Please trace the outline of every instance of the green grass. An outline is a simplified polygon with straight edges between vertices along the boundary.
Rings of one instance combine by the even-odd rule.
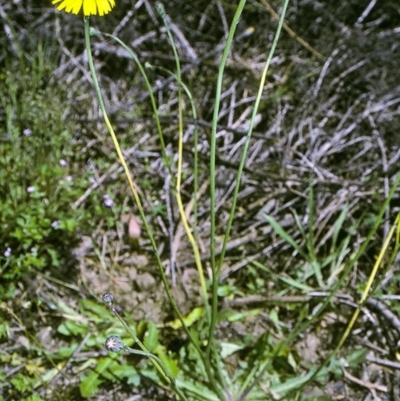
[[[103,205],[102,193],[93,191],[78,208],[74,205],[91,185],[91,172],[83,169],[79,174],[75,168],[85,162],[85,156],[80,153],[86,143],[78,134],[80,126],[67,116],[72,112],[65,83],[56,81],[51,76],[54,66],[46,57],[39,45],[34,58],[25,62],[19,62],[12,68],[7,68],[1,76],[1,106],[5,113],[4,129],[1,140],[0,171],[1,192],[0,202],[1,212],[0,219],[2,252],[0,256],[1,274],[4,281],[1,287],[1,297],[13,297],[15,282],[35,270],[67,268],[73,266],[73,258],[72,252],[79,242],[82,234],[88,233],[103,219],[112,218],[111,225],[115,224],[115,215]],[[3,255],[8,248],[8,257]]]

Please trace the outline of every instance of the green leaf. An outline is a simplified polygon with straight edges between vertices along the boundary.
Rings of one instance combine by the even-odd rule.
[[[284,282],[290,286],[294,287],[292,288],[297,288],[301,290],[306,293],[314,290],[313,288],[304,283],[286,276],[278,275],[279,279]]]
[[[232,343],[225,342],[221,342],[220,347],[221,345],[221,357],[224,358],[225,358],[232,355],[236,352],[240,351],[240,350],[244,349],[245,346],[243,345],[239,345]]]
[[[267,221],[281,238],[283,239],[295,249],[302,256],[307,260],[308,260],[308,258],[305,252],[298,245],[294,240],[279,224],[279,223],[270,216],[263,214],[264,217]]]
[[[0,325],[0,338],[2,338],[7,339],[9,336],[9,329],[10,327],[8,323],[4,322],[3,321]]]
[[[91,317],[96,321],[101,321],[103,322],[107,320],[113,320],[114,318],[109,309],[102,304],[96,301],[88,300],[90,299],[86,299],[81,301],[80,302],[80,306],[82,311],[84,311],[84,314],[89,316]]]
[[[359,349],[357,349],[352,352],[345,358],[350,368],[353,368],[364,362],[367,354],[367,349],[363,348]]]
[[[24,374],[20,373],[11,379],[12,384],[15,388],[17,390],[21,393],[32,390],[33,386],[35,380],[30,378]]]
[[[141,380],[140,375],[137,371],[134,366],[129,365],[125,364],[121,364],[116,361],[110,365],[107,372],[103,375],[108,378],[107,373],[111,373],[113,382],[117,378],[120,380],[126,379],[128,384],[132,385],[136,387],[140,385]]]
[[[44,401],[39,395],[35,394],[31,396],[21,401]]]
[[[151,352],[157,347],[158,343],[159,333],[158,329],[154,323],[152,322],[147,322],[147,329],[144,337],[143,342],[148,351]]]
[[[100,378],[103,373],[115,359],[115,355],[114,357],[107,357],[100,360],[96,368],[89,373],[88,375],[81,378],[81,382],[79,386],[81,395],[84,398],[88,398],[98,391],[98,386],[104,381]]]
[[[163,365],[168,372],[172,377],[176,378],[179,372],[179,368],[176,360],[171,357],[165,347],[160,344],[159,343],[154,351],[154,352],[159,358],[163,364]]]
[[[52,355],[56,358],[65,359],[66,359],[70,358],[73,353],[76,349],[78,345],[79,344],[75,342],[71,342],[68,346],[64,347],[60,347],[55,354]]]
[[[66,219],[60,222],[60,229],[62,229],[68,232],[73,232],[76,228],[77,223],[76,222],[74,219]]]
[[[80,334],[84,336],[87,332],[88,331],[88,327],[82,323],[78,323],[70,320],[67,320],[62,323],[61,323],[57,329],[58,333],[59,333],[66,336],[75,336]]]
[[[55,301],[59,310],[64,313],[70,315],[79,317],[79,315],[74,309],[69,306],[64,302],[60,299],[55,299]]]
[[[189,327],[203,316],[204,311],[204,307],[196,307],[186,316],[183,319],[187,327]],[[174,329],[178,329],[182,327],[182,322],[178,319],[177,319],[172,322],[166,324]]]
[[[52,266],[57,267],[61,266],[60,265],[59,255],[58,251],[57,251],[53,249],[47,249],[47,253],[50,255],[51,259]]]
[[[96,372],[92,371],[89,375],[81,377],[81,382],[79,386],[80,391],[81,395],[83,398],[87,398],[91,397],[94,393],[98,391],[98,386],[103,382],[99,378],[98,374]]]
[[[312,376],[315,370],[316,369],[309,371],[306,375],[302,376],[300,376],[289,379],[282,383],[273,385],[270,387],[270,391],[278,393],[279,395],[283,396],[288,393],[288,392],[298,388],[307,382]],[[326,373],[326,368],[322,370]]]

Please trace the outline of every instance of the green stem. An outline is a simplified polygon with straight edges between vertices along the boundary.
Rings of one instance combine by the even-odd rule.
[[[193,250],[200,283],[201,293],[207,316],[209,319],[209,309],[207,289],[199,248],[193,235],[186,217],[181,194],[182,169],[183,161],[183,121],[182,98],[182,90],[183,84],[181,74],[181,69],[179,57],[165,12],[163,5],[158,1],[156,5],[159,14],[162,19],[167,31],[167,33],[174,56],[176,67],[176,79],[178,83],[178,160],[176,186],[176,198],[181,219],[183,225],[188,238]]]
[[[152,247],[163,284],[165,290],[169,301],[174,311],[180,320],[185,331],[188,336],[192,337],[185,323],[183,316],[180,312],[172,296],[162,263],[158,253],[158,249],[153,236],[149,225],[146,219],[139,195],[134,184],[129,170],[127,166],[118,141],[108,118],[102,97],[96,73],[93,62],[90,44],[90,32],[89,19],[85,17],[85,38],[88,57],[88,61],[93,80],[93,82],[106,125],[109,131],[111,136],[120,161],[123,167],[137,206],[141,218]],[[201,352],[199,347],[197,347],[198,351]],[[196,346],[195,342],[193,341],[194,345]]]
[[[142,355],[148,357],[151,361],[153,365],[157,370],[163,378],[174,390],[181,398],[181,399],[186,400],[186,398],[177,387],[174,379],[168,372],[163,365],[160,359],[149,351],[143,343],[139,339],[136,334],[128,325],[112,305],[112,301],[106,303],[108,306],[112,313],[114,313],[126,330],[131,336],[136,344],[142,349],[138,350],[124,346],[125,350],[133,354]]]
[[[178,130],[179,134],[178,149],[178,163],[176,189],[176,198],[181,218],[183,224],[188,238],[192,246],[193,251],[200,282],[202,296],[208,320],[210,321],[210,310],[206,285],[201,259],[200,253],[197,242],[190,229],[185,213],[181,197],[181,183],[183,155],[183,124],[182,101],[182,87],[185,87],[182,81],[181,74],[180,60],[164,9],[163,5],[158,2],[157,7],[158,12],[166,28],[172,50],[173,51],[176,64],[176,79],[178,83],[178,116],[179,126]],[[210,356],[206,354],[203,358],[204,364],[208,379],[213,389],[221,400],[226,399],[215,377],[214,371],[216,373],[220,384],[224,387],[224,382],[222,373],[220,367],[219,356],[213,347],[216,361],[216,369],[212,369],[211,365]],[[197,198],[197,192],[193,195]]]
[[[217,81],[217,86],[212,124],[210,143],[210,218],[211,222],[210,235],[210,262],[212,278],[212,299],[211,316],[205,360],[209,364],[211,364],[211,352],[215,360],[220,377],[222,377],[220,370],[220,357],[217,352],[215,342],[215,332],[217,320],[218,304],[218,271],[216,267],[216,253],[215,249],[216,229],[216,173],[216,136],[220,101],[221,97],[224,72],[236,29],[247,0],[241,0],[236,9],[235,14],[229,32],[219,66]]]
[[[103,114],[103,118],[111,136],[114,146],[127,178],[135,200],[146,231],[149,235],[153,250],[156,257],[165,289],[170,302],[182,323],[183,321],[183,317],[180,313],[170,291],[163,267],[160,259],[155,241],[150,228],[147,222],[141,202],[140,198],[123,155],[117,138],[108,117],[94,66],[90,42],[90,32],[89,17],[84,17],[85,35],[85,43],[87,52],[88,62],[100,108]],[[175,382],[156,360],[151,359],[153,364],[163,377],[167,381],[182,400],[186,401],[186,398],[176,386]],[[144,345],[134,335],[134,339],[142,349],[144,352],[148,352]],[[120,316],[116,314],[121,321],[131,334],[133,333]]]
[[[147,351],[142,351],[138,350],[125,346],[124,345],[124,350],[129,353],[144,356],[149,358],[153,363],[156,367],[158,366],[160,368],[157,368],[162,375],[167,382],[173,389],[177,394],[183,401],[188,401],[186,397],[182,392],[180,389],[176,384],[175,380],[169,375],[163,366],[161,361],[158,357],[151,353]]]

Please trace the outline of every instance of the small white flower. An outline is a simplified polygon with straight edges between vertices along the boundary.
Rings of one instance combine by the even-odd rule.
[[[66,160],[65,159],[61,159],[59,162],[59,163],[62,167],[66,167],[68,164]]]
[[[12,251],[10,247],[7,247],[4,253],[4,257],[8,258],[11,254],[11,250]]]
[[[52,222],[51,227],[54,229],[58,227],[59,225],[59,221],[56,220]]]
[[[73,178],[71,175],[69,175],[65,178],[66,182],[72,182]]]
[[[104,198],[104,205],[109,208],[111,208],[112,207],[114,203],[112,199],[108,197],[106,198]]]
[[[28,188],[27,186],[27,191],[28,193],[32,193],[37,189],[33,186],[30,186]]]
[[[32,132],[31,129],[27,128],[26,127],[23,131],[23,135],[28,137],[31,136]]]

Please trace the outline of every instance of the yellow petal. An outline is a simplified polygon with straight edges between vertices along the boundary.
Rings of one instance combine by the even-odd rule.
[[[68,13],[78,14],[82,6],[83,0],[53,0],[52,3],[53,4],[61,3],[56,6],[57,9],[61,11],[63,10]]]
[[[57,6],[55,7],[61,11],[63,10],[68,13],[72,13],[77,15],[83,7],[83,12],[84,16],[97,15],[102,16],[109,13],[115,6],[115,0],[52,0],[52,4]]]
[[[94,0],[84,0],[83,3],[83,11],[85,16],[96,15],[97,13],[97,8],[96,3],[98,3]],[[99,13],[99,15],[104,15],[100,13]]]

